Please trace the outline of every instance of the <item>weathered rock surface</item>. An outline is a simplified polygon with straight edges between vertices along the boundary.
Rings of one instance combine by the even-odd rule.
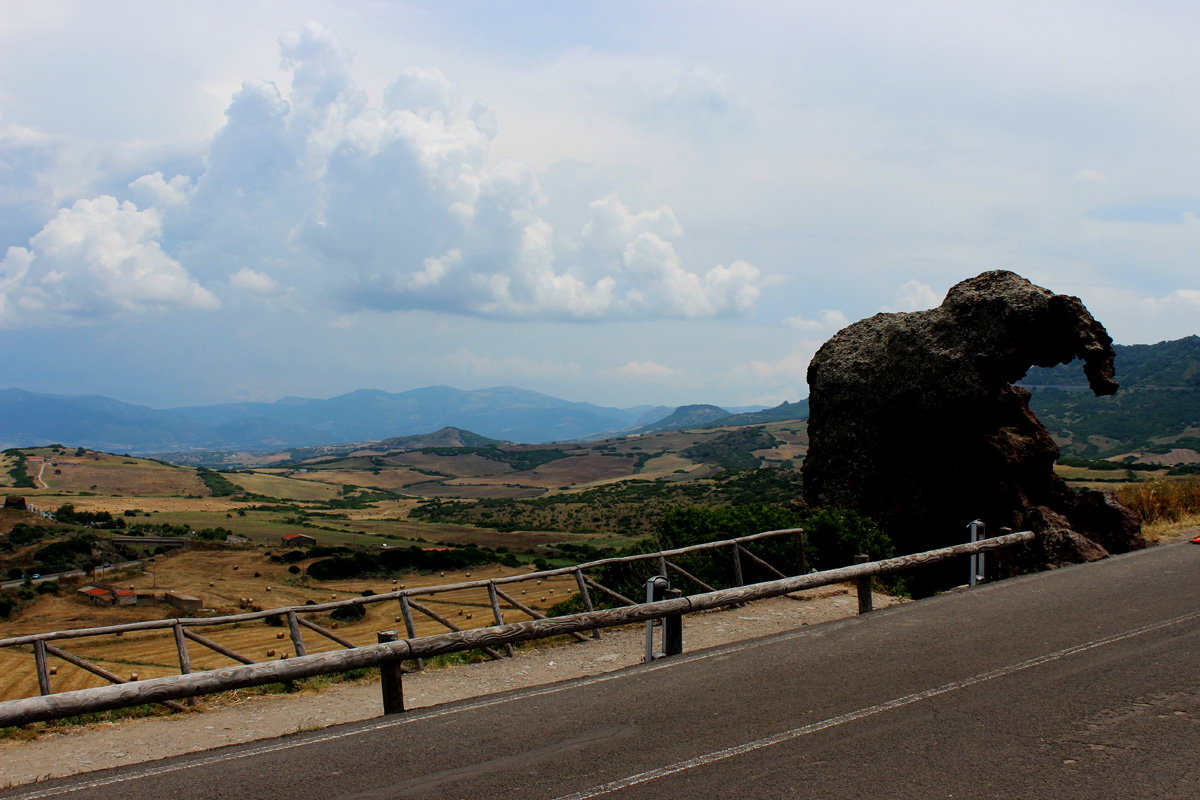
[[[1088,560],[1145,546],[1137,517],[1108,493],[1090,492],[1077,497],[1052,470],[1060,450],[1028,407],[1029,391],[1013,386],[1031,366],[1051,366],[1082,358],[1091,389],[1099,396],[1116,392],[1111,338],[1076,297],[1054,294],[1009,271],[992,271],[954,285],[939,308],[913,313],[878,314],[841,330],[819,350],[808,369],[810,447],[803,467],[805,500],[808,504],[856,509],[874,517],[902,553],[964,541],[969,521],[982,518],[993,534],[1000,527],[1058,532],[1035,557],[1052,563]]]

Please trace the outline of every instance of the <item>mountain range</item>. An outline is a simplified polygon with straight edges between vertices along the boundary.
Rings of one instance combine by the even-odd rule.
[[[424,434],[447,427],[464,428],[494,440],[532,443],[578,440],[626,430],[644,430],[677,410],[662,406],[638,406],[622,409],[568,401],[520,388],[506,386],[473,391],[437,386],[396,393],[364,389],[324,400],[290,397],[271,403],[240,403],[159,409],[130,404],[97,395],[71,396],[40,394],[14,388],[0,390],[0,445],[6,448],[60,443],[109,451],[141,454],[217,450],[261,451],[344,442],[377,441],[394,437]],[[729,410],[715,408],[706,419],[757,411],[762,407]]]

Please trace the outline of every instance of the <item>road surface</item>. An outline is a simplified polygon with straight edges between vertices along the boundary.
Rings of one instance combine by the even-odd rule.
[[[86,577],[91,572],[78,569],[42,575],[35,579],[31,579],[31,583],[35,585],[48,581],[56,581],[67,578],[76,577]],[[110,565],[106,567],[96,568],[96,580],[102,580],[107,572],[129,568],[144,563],[144,560],[133,560]],[[0,589],[18,588],[24,584],[24,579],[17,579],[0,582]]]
[[[609,674],[247,745],[2,791],[2,798],[344,798],[526,798],[538,800],[705,798],[1200,798],[1200,546],[1181,543],[890,608],[885,611]]]

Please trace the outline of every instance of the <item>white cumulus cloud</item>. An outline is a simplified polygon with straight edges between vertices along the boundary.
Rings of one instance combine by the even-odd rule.
[[[230,284],[234,289],[244,292],[257,295],[268,296],[276,294],[279,290],[279,283],[264,273],[258,272],[249,268],[242,268],[230,278]]]
[[[32,184],[52,180],[45,172],[1,170],[20,185],[0,190],[22,198],[32,192],[73,205],[47,225],[30,249],[31,267],[20,252],[10,256],[5,286],[21,282],[25,304],[82,317],[173,305],[212,308],[217,302],[190,274],[218,281],[239,292],[266,295],[280,291],[273,276],[285,267],[294,297],[311,309],[329,305],[334,313],[432,311],[485,318],[578,321],[724,317],[746,314],[758,302],[763,281],[758,268],[743,260],[697,268],[679,257],[684,229],[672,208],[630,209],[614,191],[602,195],[573,218],[586,221],[576,230],[554,230],[537,174],[529,164],[491,156],[498,120],[482,99],[470,97],[446,75],[435,68],[412,66],[399,71],[375,103],[356,85],[353,55],[332,32],[313,22],[278,39],[282,66],[290,75],[290,86],[246,77],[225,110],[225,120],[187,174],[161,160],[122,165],[122,179],[91,180],[115,190],[43,189]],[[721,106],[712,81],[694,79],[678,87],[694,103]],[[0,138],[0,164],[19,165],[16,150],[30,151],[30,136]],[[21,244],[37,227],[24,223],[25,233],[0,245]],[[82,229],[77,246],[67,247],[66,230]],[[5,306],[10,325],[15,318],[11,296]]]
[[[8,326],[69,318],[92,318],[174,308],[215,309],[219,304],[213,293],[199,285],[177,261],[164,252],[158,241],[161,232],[161,218],[153,208],[140,212],[132,202],[120,202],[112,196],[101,196],[93,200],[78,200],[69,208],[63,209],[30,240],[28,248],[10,247],[0,267],[0,289],[4,294],[3,321]]]
[[[905,283],[897,290],[895,295],[894,306],[884,306],[881,310],[887,312],[910,312],[930,309],[940,305],[942,298],[928,285],[913,279]]]
[[[821,311],[815,319],[808,319],[801,315],[787,318],[786,322],[793,328],[804,331],[825,332],[835,332],[849,325],[850,321],[846,315],[839,310],[826,309]]]

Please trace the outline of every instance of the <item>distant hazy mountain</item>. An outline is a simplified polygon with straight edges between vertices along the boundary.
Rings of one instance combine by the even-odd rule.
[[[117,452],[152,453],[207,450],[274,450],[342,442],[374,441],[429,433],[449,426],[466,429],[492,439],[533,443],[578,439],[638,425],[639,421],[657,416],[660,410],[648,406],[620,409],[564,400],[510,386],[468,392],[439,385],[401,393],[361,390],[325,400],[288,397],[273,403],[237,403],[158,410],[97,396],[62,396],[32,393],[18,389],[0,390],[0,444],[5,447],[41,445],[56,442]]]
[[[775,407],[751,411],[735,412],[732,416],[718,420],[712,424],[724,426],[739,426],[758,425],[763,423],[790,420],[804,420],[808,418],[809,410],[808,399],[804,398],[793,404],[786,401]]]

